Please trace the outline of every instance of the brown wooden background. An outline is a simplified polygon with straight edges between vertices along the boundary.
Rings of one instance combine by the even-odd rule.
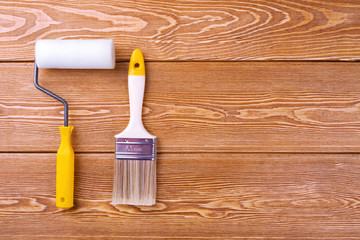
[[[347,239],[360,237],[360,62],[360,2],[356,0],[326,0],[158,1],[81,0],[77,1],[24,0],[11,1],[0,1],[0,239],[195,239],[268,238],[275,239]],[[110,206],[113,179],[114,135],[122,131],[128,122],[127,70],[129,57],[134,48],[142,49],[146,59],[147,81],[143,113],[145,127],[159,139],[157,204],[153,207]],[[116,44],[117,65],[115,70],[40,70],[40,83],[67,99],[70,105],[70,124],[75,126],[73,144],[76,152],[75,205],[70,211],[55,208],[55,177],[56,153],[60,138],[58,128],[62,124],[63,110],[62,105],[34,88],[33,81],[34,41],[44,38],[74,39],[113,38]]]

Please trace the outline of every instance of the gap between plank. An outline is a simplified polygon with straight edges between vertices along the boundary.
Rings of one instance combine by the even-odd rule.
[[[318,63],[323,63],[321,62],[328,63],[326,62],[333,63],[337,63],[335,62],[344,63],[359,63],[360,61],[360,60],[333,60],[329,59],[327,60],[323,59],[315,60],[309,60],[303,59],[305,60],[147,60],[144,62],[157,62],[162,63],[160,62],[169,63],[192,63],[190,62],[198,63],[202,63],[200,62],[207,63],[207,62],[214,63],[218,62],[221,63],[227,62],[230,63],[238,63],[236,62],[242,63],[240,62],[249,63],[295,63],[297,62],[302,63],[306,62],[311,63],[311,62]],[[0,63],[34,63],[34,60],[0,60]],[[120,60],[116,60],[116,63],[129,62],[130,59],[122,59]]]
[[[341,155],[345,155],[360,154],[360,152],[159,152],[156,154],[160,155],[173,154],[192,154],[196,155],[203,154],[238,154],[242,155],[242,154],[246,155],[246,154],[267,155],[271,154],[276,155],[284,155],[288,154],[299,155],[324,155],[322,154],[330,155],[337,154]],[[46,151],[36,151],[32,152],[22,151],[0,151],[0,154],[55,154],[58,152]],[[75,154],[115,154],[115,152],[111,152],[107,151],[104,152],[97,151],[93,152],[75,152]]]

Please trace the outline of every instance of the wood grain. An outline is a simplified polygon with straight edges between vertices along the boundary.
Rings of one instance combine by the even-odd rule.
[[[158,186],[157,203],[154,207],[110,206],[113,177],[113,154],[76,154],[75,193],[75,208],[64,211],[55,208],[55,154],[35,154],[0,154],[0,215],[1,221],[0,236],[30,236],[81,238],[100,237],[107,238],[119,236],[137,239],[152,237],[205,238],[257,237],[276,238],[312,238],[343,239],[360,236],[360,221],[359,201],[360,187],[358,179],[360,164],[358,154],[186,154],[160,154],[158,160]]]
[[[144,107],[144,124],[159,140],[158,148],[160,152],[359,152],[360,117],[359,102],[360,92],[359,65],[354,63],[191,63],[147,63],[147,82]],[[70,124],[75,126],[72,144],[77,152],[114,152],[114,135],[122,131],[126,126],[129,118],[127,84],[127,63],[118,63],[115,70],[40,70],[40,83],[67,99],[70,105]],[[60,140],[58,128],[62,123],[63,109],[61,104],[33,87],[32,78],[33,65],[29,63],[1,63],[0,68],[0,130],[4,137],[0,137],[0,152],[56,152]]]
[[[360,88],[359,65],[360,55],[360,3],[356,0],[227,0],[223,1],[153,0],[66,0],[60,1],[38,0],[5,0],[0,3],[0,239],[276,239],[358,239],[360,235],[360,184],[358,180],[360,169]],[[128,59],[134,48],[142,48],[146,60],[147,78],[143,115],[146,128],[158,137],[157,188],[157,203],[154,207],[111,206],[114,163],[114,136],[125,128],[129,118],[127,86]],[[56,153],[60,139],[58,128],[62,123],[63,109],[59,103],[34,88],[32,83],[35,40],[54,39],[78,39],[111,38],[115,41],[117,64],[115,70],[40,70],[40,83],[68,100],[70,107],[70,124],[75,126],[73,141],[75,152],[75,208],[62,210],[55,207],[55,187]]]
[[[37,39],[48,38],[70,39],[79,38],[114,38],[116,45],[116,53],[119,60],[128,59],[133,48],[141,47],[148,60],[343,60],[360,60],[360,20],[358,16],[360,5],[358,0],[329,0],[323,1],[295,0],[255,1],[251,0],[235,1],[173,1],[169,0],[125,1],[111,0],[47,1],[43,0],[27,1],[20,0],[15,1],[7,0],[0,2],[0,61],[34,60],[34,44]]]

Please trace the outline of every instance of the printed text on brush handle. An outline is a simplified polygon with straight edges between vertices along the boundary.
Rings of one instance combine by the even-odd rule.
[[[117,138],[116,141],[116,158],[118,159],[141,160],[154,160],[156,157],[156,139],[145,139],[133,138],[129,139],[123,138]]]

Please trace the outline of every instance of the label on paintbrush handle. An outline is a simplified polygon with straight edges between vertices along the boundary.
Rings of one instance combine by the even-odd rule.
[[[156,139],[144,138],[116,138],[116,159],[119,160],[155,160],[156,158]]]

